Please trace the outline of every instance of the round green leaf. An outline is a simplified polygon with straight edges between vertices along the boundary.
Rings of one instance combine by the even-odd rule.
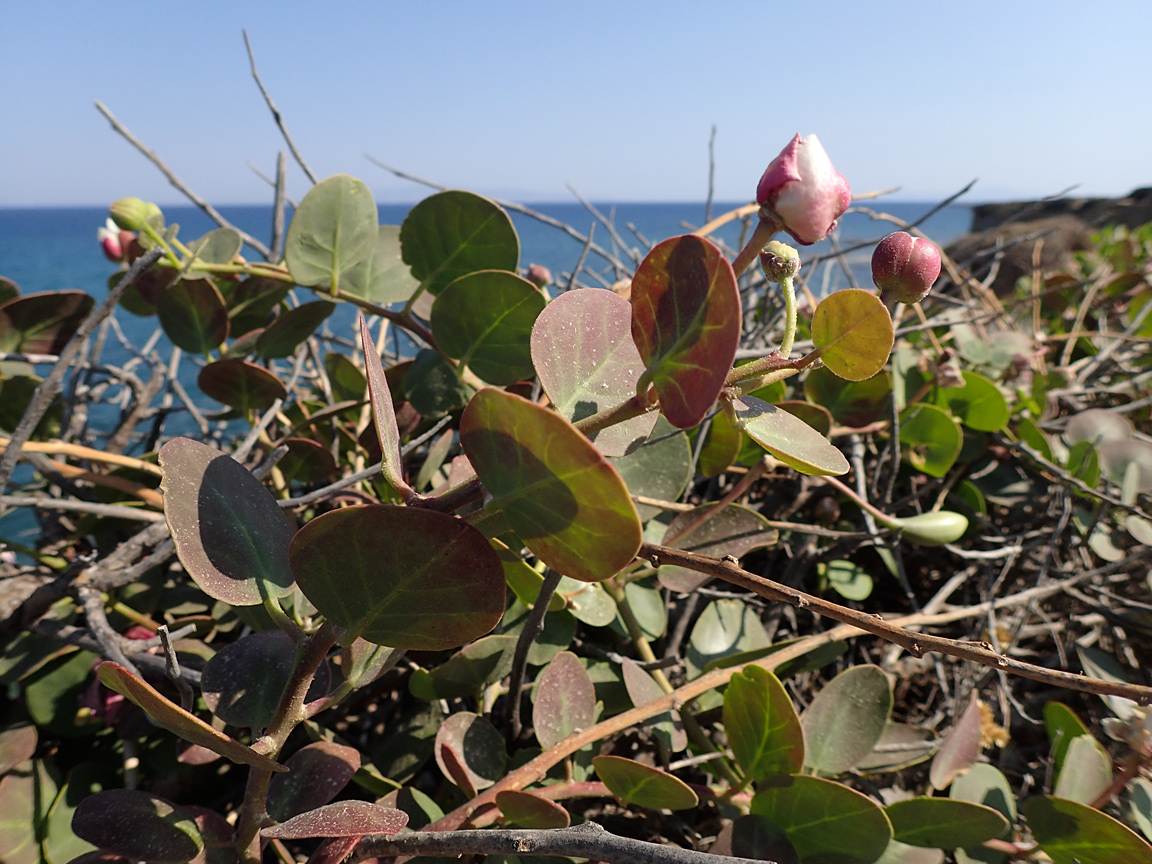
[[[593,684],[587,672],[574,653],[562,651],[551,660],[539,677],[533,696],[533,724],[537,739],[543,749],[548,749],[566,738],[574,732],[590,727],[595,720],[596,698]]]
[[[850,467],[843,454],[822,435],[794,415],[774,405],[747,396],[732,402],[738,425],[745,433],[778,459],[803,474],[820,476],[846,474]]]
[[[371,192],[364,183],[344,174],[338,174],[324,180],[312,187],[296,209],[287,233],[285,248],[285,262],[294,281],[303,286],[328,285],[334,294],[339,292],[341,277],[371,254],[377,239],[378,219],[377,208]]]
[[[1000,813],[1010,825],[1015,824],[1017,814],[1015,797],[1005,776],[995,767],[987,763],[977,762],[953,780],[949,789],[949,797],[958,800],[968,801],[990,807]]]
[[[806,746],[806,765],[825,774],[838,774],[850,769],[861,759],[870,754],[883,733],[892,709],[892,693],[888,678],[878,666],[862,665],[849,668],[838,675],[816,695],[805,712],[802,721]]]
[[[631,494],[665,501],[678,499],[692,476],[692,454],[687,434],[677,431],[661,416],[657,415],[648,440],[621,457],[608,459],[625,482]],[[656,506],[637,504],[637,511],[642,521],[647,521],[662,511]]]
[[[275,375],[261,366],[238,359],[224,359],[208,364],[199,373],[197,383],[204,394],[243,413],[266,410],[278,399],[285,399],[288,391]]]
[[[636,662],[628,658],[623,658],[621,665],[622,678],[629,698],[633,706],[640,707],[664,696],[665,691],[656,680]],[[688,739],[679,716],[670,711],[666,711],[647,719],[646,724],[671,752],[680,752],[687,747]]]
[[[277,466],[284,477],[290,481],[305,483],[317,483],[330,477],[337,469],[336,461],[330,450],[319,443],[310,439],[291,437],[282,439],[281,445],[288,447],[288,451]]]
[[[801,861],[834,861],[838,864],[871,864],[882,855],[892,837],[892,828],[882,808],[867,797],[839,783],[811,776],[775,775],[762,780],[751,804],[752,813],[766,817],[785,831]]]
[[[197,262],[219,265],[230,264],[241,251],[243,244],[242,236],[233,228],[221,227],[207,233],[188,245]],[[211,274],[194,266],[184,276],[190,279],[199,279]]]
[[[741,333],[741,303],[734,272],[722,252],[713,243],[693,235],[671,238],[655,246],[641,263],[632,280],[632,337],[647,369],[641,379],[653,385],[660,400],[661,413],[677,428],[689,428],[699,423],[715,401],[732,366]]]
[[[662,545],[720,558],[731,556],[739,558],[753,549],[773,545],[780,536],[759,513],[741,505],[730,504],[714,514],[715,505],[708,505],[678,514],[669,525],[661,542]],[[671,565],[663,565],[657,570],[660,584],[673,591],[689,593],[708,581],[710,577],[697,571]],[[705,514],[710,514],[706,520],[701,521]]]
[[[894,340],[894,332],[889,311],[875,294],[861,289],[843,289],[826,296],[818,305],[813,315],[811,327],[813,342],[826,366],[837,375],[851,381],[863,381],[878,373],[887,362]]]
[[[689,638],[689,646],[686,657],[689,677],[695,677],[711,662],[731,655],[767,647],[770,642],[756,610],[741,600],[735,599],[718,599],[708,604],[695,622]]]
[[[851,561],[840,559],[828,562],[825,566],[823,576],[829,586],[845,599],[861,601],[870,596],[873,586],[872,578],[863,568]]]
[[[281,358],[291,356],[300,344],[313,335],[315,331],[335,310],[337,304],[326,300],[316,300],[289,310],[278,316],[257,339],[256,350],[264,358]]]
[[[483,637],[466,646],[455,654],[446,662],[430,671],[417,670],[411,679],[409,688],[413,695],[421,699],[451,699],[475,697],[483,687],[501,679],[511,670],[516,640],[515,636],[503,634]]]
[[[555,596],[561,597],[571,615],[578,620],[595,627],[605,626],[615,619],[617,609],[615,601],[598,583],[580,582],[565,576],[560,581]]]
[[[209,596],[236,606],[257,605],[266,597],[280,597],[293,588],[287,553],[293,532],[275,498],[250,472],[226,454],[187,438],[176,438],[164,445],[159,454],[166,517],[179,558],[192,579]]]
[[[851,382],[837,376],[826,368],[820,367],[809,372],[804,383],[805,396],[811,402],[828,410],[837,424],[855,428],[865,426],[889,416],[892,390],[891,375],[887,372],[883,372],[863,381]]]
[[[704,477],[714,477],[723,472],[738,459],[743,445],[744,437],[741,431],[725,413],[718,413],[709,421],[704,442],[700,449],[697,461],[697,471]]]
[[[799,719],[782,684],[771,672],[751,664],[743,672],[732,676],[724,696],[723,718],[724,728],[737,763],[755,781],[774,774],[798,773],[804,765],[804,737]]]
[[[324,355],[324,366],[332,386],[334,399],[338,401],[359,401],[365,397],[366,383],[365,374],[346,355],[336,352],[330,352]]]
[[[208,279],[189,280],[183,279],[166,289],[160,296],[157,308],[158,315],[165,332],[174,344],[190,353],[203,354],[215,349],[224,342],[229,332],[229,322],[224,300],[214,284]]]
[[[1103,746],[1090,735],[1080,735],[1071,741],[1065,755],[1064,760],[1052,792],[1058,797],[1090,805],[1112,786],[1113,775],[1111,758]]]
[[[78,291],[55,291],[14,297],[0,305],[0,351],[14,353],[45,354],[59,354],[92,309],[95,301],[89,294]]]
[[[615,574],[633,559],[641,543],[641,526],[627,488],[617,472],[584,436],[557,414],[520,397],[488,387],[476,393],[462,415],[460,426],[461,445],[480,479],[493,498],[490,508],[503,511],[518,536],[539,558],[564,574],[583,581],[601,581]]]
[[[451,190],[432,195],[414,206],[404,220],[399,234],[403,261],[411,268],[411,275],[421,282],[434,297],[457,278],[479,270],[500,270],[515,271],[519,258],[519,241],[508,214],[492,201],[469,192]]]
[[[1057,701],[1049,701],[1044,706],[1044,715],[1045,725],[1052,752],[1052,759],[1057,772],[1062,768],[1064,757],[1073,738],[1091,734],[1088,728],[1074,711],[1066,705]]]
[[[612,793],[626,803],[648,808],[678,810],[695,808],[698,803],[698,796],[687,784],[672,775],[627,758],[612,756],[593,757],[593,764],[600,779]]]
[[[462,382],[456,370],[435,351],[430,349],[421,349],[403,378],[403,395],[417,412],[426,416],[438,416],[463,406],[472,394],[472,388]]]
[[[1057,864],[1145,864],[1152,859],[1152,847],[1129,828],[1106,814],[1085,805],[1051,796],[1038,796],[1026,800],[1021,809],[1040,848]]]
[[[513,273],[497,270],[484,270],[463,276],[446,286],[433,304],[430,325],[438,346],[449,356],[458,360],[487,382],[499,385],[510,384],[534,376],[530,340],[534,323],[545,306],[545,298],[536,286]]]
[[[980,431],[993,432],[1003,429],[1007,423],[1010,412],[1006,401],[999,389],[988,377],[967,370],[962,373],[964,386],[937,389],[934,402],[939,406],[945,408],[967,427]]]
[[[572,422],[619,404],[633,395],[644,365],[630,335],[631,303],[611,291],[590,288],[569,291],[556,298],[540,313],[533,327],[530,342],[532,361],[544,389],[557,411]],[[636,450],[652,430],[659,414],[649,413],[606,428],[589,436],[604,455],[618,457]]]
[[[885,808],[893,829],[893,836],[897,841],[920,847],[948,849],[976,846],[988,840],[1001,837],[1010,827],[1009,821],[995,809],[979,804],[949,798],[931,797],[919,797],[893,803]]]
[[[789,412],[807,424],[820,434],[826,436],[830,435],[832,427],[832,418],[831,413],[827,408],[804,401],[792,400],[784,400],[774,403],[777,407]]]
[[[413,277],[409,268],[401,259],[400,226],[378,226],[375,244],[369,254],[359,263],[350,268],[340,282],[340,296],[364,299],[379,306],[387,306],[392,303],[407,301],[415,292],[420,282]]]
[[[348,641],[358,636],[372,643],[419,650],[441,650],[462,645],[492,630],[504,612],[504,578],[500,560],[480,532],[453,516],[433,511],[385,505],[364,505],[329,512],[314,519],[297,532],[289,548],[290,565],[303,593],[324,616],[346,631]]]
[[[899,440],[904,446],[902,453],[905,460],[915,468],[933,477],[942,477],[952,467],[961,449],[963,438],[959,425],[943,410],[933,405],[920,403],[911,406],[901,415]]]

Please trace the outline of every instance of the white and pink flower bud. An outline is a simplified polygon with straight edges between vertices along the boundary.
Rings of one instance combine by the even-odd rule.
[[[873,280],[880,291],[881,299],[890,306],[896,302],[910,304],[919,302],[927,296],[941,271],[941,259],[939,250],[934,244],[924,238],[914,238],[906,232],[895,232],[882,239],[874,251],[871,261]]]
[[[113,262],[119,263],[125,260],[128,248],[136,236],[133,232],[120,229],[112,219],[108,219],[104,227],[98,228],[97,237],[107,258]]]
[[[758,183],[756,199],[768,218],[772,218],[800,244],[810,245],[827,237],[836,226],[836,222],[851,203],[851,190],[845,178],[836,171],[815,134],[803,140],[798,133],[768,167]]]

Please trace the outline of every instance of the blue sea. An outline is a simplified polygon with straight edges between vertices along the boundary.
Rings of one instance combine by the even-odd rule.
[[[70,289],[82,290],[101,300],[117,267],[104,258],[95,234],[108,215],[103,208],[48,208],[44,209],[0,209],[0,275],[15,282],[23,294]],[[587,235],[594,227],[594,241],[624,261],[632,260],[620,243],[642,256],[649,244],[696,229],[705,223],[705,204],[701,203],[596,203],[597,211],[616,226],[616,237],[581,203],[534,204],[530,207]],[[521,242],[521,269],[533,263],[548,267],[557,283],[565,286],[583,251],[583,243],[557,228],[517,212],[511,214]],[[841,220],[833,240],[843,251],[853,277],[861,286],[870,287],[869,263],[873,244],[896,228],[891,222],[876,220],[866,213],[849,211]],[[834,243],[827,241],[800,250],[810,288],[818,296],[851,284],[843,268],[831,255]],[[969,231],[971,208],[950,205],[917,226],[942,246]],[[236,226],[268,243],[272,219],[270,206],[223,206],[218,210]],[[186,242],[216,227],[199,209],[189,206],[164,207],[167,224],[180,224],[180,238]],[[156,328],[156,318],[138,318],[122,310],[116,314],[126,340],[134,349],[146,344]],[[620,276],[603,258],[590,251],[579,279],[579,285],[610,285]],[[916,224],[936,205],[869,201],[867,207]],[[350,345],[355,309],[345,303],[323,326],[322,333]],[[16,511],[6,518],[0,534],[16,539],[30,536],[25,512]],[[131,359],[132,350],[109,338],[102,360],[118,366]],[[202,359],[184,356],[179,369],[181,382],[191,391]],[[742,225],[736,220],[713,235],[714,239],[738,250]],[[411,205],[386,205],[379,208],[380,224],[400,224]],[[173,416],[164,427],[166,434],[194,434],[195,427],[187,416]],[[714,203],[712,215],[717,216],[746,202]],[[162,358],[170,356],[171,344],[162,338],[154,347]],[[300,302],[310,299],[308,290],[300,290]]]

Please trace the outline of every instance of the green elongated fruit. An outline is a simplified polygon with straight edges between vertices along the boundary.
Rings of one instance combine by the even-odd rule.
[[[951,511],[933,511],[906,518],[893,518],[885,523],[889,527],[902,531],[903,538],[917,545],[926,546],[938,546],[954,542],[964,534],[968,527],[968,519],[961,514]]]

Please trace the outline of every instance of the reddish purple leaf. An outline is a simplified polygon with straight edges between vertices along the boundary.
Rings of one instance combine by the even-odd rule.
[[[619,404],[634,395],[644,364],[630,335],[631,306],[628,301],[608,290],[589,288],[566,292],[550,303],[538,317],[532,331],[531,346],[532,359],[542,386],[555,407],[564,417],[573,422]],[[647,438],[658,417],[654,411],[606,428],[589,436],[605,456],[621,456],[634,449]]]
[[[570,817],[567,810],[555,802],[529,791],[508,790],[498,793],[495,797],[496,803],[506,821],[519,827],[529,829],[552,829],[565,828],[570,825]]]
[[[159,458],[164,478],[165,515],[182,564],[199,587],[212,598],[234,605],[257,605],[265,596],[280,597],[292,589],[292,577],[287,554],[293,531],[274,497],[250,472],[226,454],[191,439],[177,437],[162,447]]]
[[[403,811],[357,800],[349,800],[326,805],[295,817],[283,823],[263,829],[260,834],[265,838],[296,839],[318,837],[337,837],[360,836],[371,834],[395,834],[404,828],[408,821],[408,815]]]
[[[354,506],[324,514],[308,523],[296,535],[289,548],[290,567],[302,591],[323,615],[345,630],[349,639],[360,637],[377,644],[423,650],[440,650],[460,646],[492,630],[504,612],[505,585],[502,564],[483,534],[458,518],[435,511],[385,505]]]
[[[584,436],[558,414],[512,394],[486,387],[475,395],[464,412],[460,426],[461,443],[481,481],[494,498],[491,508],[502,510],[521,540],[541,559],[564,574],[582,581],[601,581],[613,575],[630,562],[639,548],[642,529],[628,489],[616,471]]]
[[[980,754],[981,726],[979,703],[974,692],[967,708],[944,738],[932,762],[930,772],[930,782],[935,789],[942,790],[948,787],[954,778],[975,763]]]
[[[206,747],[239,764],[246,764],[266,770],[282,772],[288,769],[241,743],[227,736],[166,698],[145,681],[114,662],[104,661],[97,668],[97,676],[102,683],[142,708],[157,724],[187,741]]]
[[[665,417],[677,428],[689,428],[699,423],[715,401],[732,366],[741,333],[741,305],[735,274],[721,251],[713,243],[693,235],[668,239],[654,247],[642,262],[632,281],[632,336],[647,369],[641,381],[654,385]]]
[[[287,397],[287,390],[275,375],[261,366],[238,359],[225,359],[208,364],[198,374],[198,385],[204,394],[243,413],[266,410],[277,400]]]
[[[537,739],[543,748],[547,750],[573,733],[591,726],[594,721],[596,698],[592,680],[574,653],[564,651],[557,654],[541,674],[534,693],[533,722]]]
[[[437,732],[434,751],[437,763],[446,776],[463,789],[481,790],[490,787],[503,776],[507,759],[503,737],[488,720],[470,712],[464,711],[450,715]]]
[[[77,836],[107,851],[135,861],[145,861],[151,864],[183,864],[195,858],[203,848],[203,841],[192,814],[160,798],[141,791],[123,789],[104,790],[81,800],[73,814],[72,829]]]
[[[81,291],[58,291],[19,296],[0,304],[0,351],[18,353],[59,354],[95,305],[93,298]]]
[[[403,467],[400,444],[400,437],[391,393],[379,355],[370,336],[365,318],[361,315],[359,320],[362,345],[365,357],[369,394],[382,454],[382,471],[389,484],[407,501],[416,494],[403,478]]]
[[[358,749],[322,741],[309,744],[299,750],[285,761],[290,773],[275,775],[269,786],[266,810],[273,818],[281,822],[328,803],[344,788],[361,765],[361,757]]]

